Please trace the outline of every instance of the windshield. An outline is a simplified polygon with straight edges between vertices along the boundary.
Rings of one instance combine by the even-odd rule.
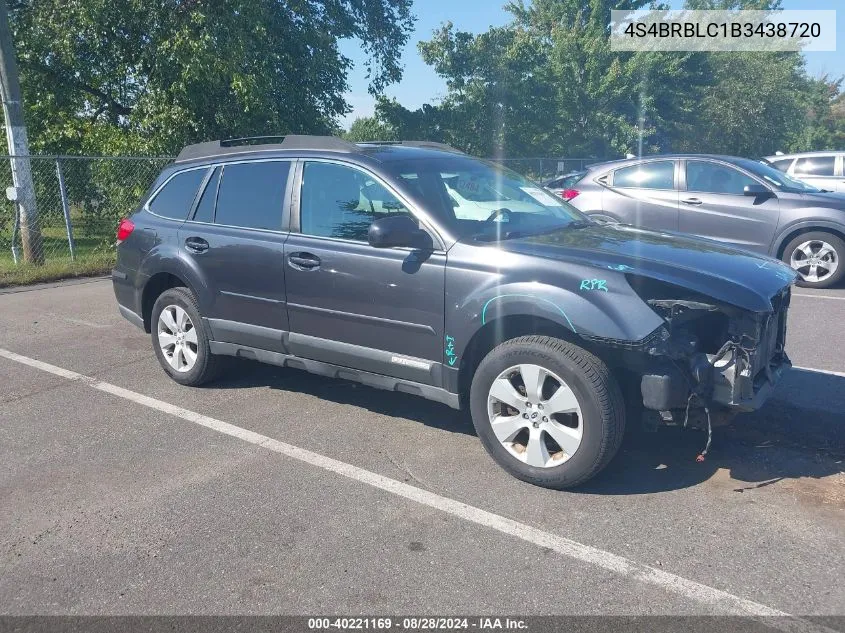
[[[745,160],[740,162],[740,166],[756,174],[770,184],[785,192],[804,193],[817,193],[822,190],[789,176],[783,172],[769,165],[758,161]]]
[[[388,167],[414,197],[420,200],[431,214],[460,237],[489,241],[542,233],[584,224],[590,222],[577,209],[522,176],[499,165],[468,157],[434,157],[389,163]]]

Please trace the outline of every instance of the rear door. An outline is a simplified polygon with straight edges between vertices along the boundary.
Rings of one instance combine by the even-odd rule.
[[[676,172],[676,161],[669,159],[642,162],[631,166],[619,168],[612,172],[608,186],[602,193],[602,209],[604,215],[619,221],[648,229],[678,231],[678,196]]]
[[[779,203],[775,194],[764,196],[744,196],[744,186],[764,184],[729,164],[710,160],[688,160],[684,162],[684,181],[685,191],[681,192],[680,203],[679,230],[683,232],[728,243],[739,247],[767,253],[777,225],[779,216]]]
[[[292,162],[288,160],[258,160],[234,162],[217,165],[209,176],[192,216],[180,229],[179,236],[182,246],[202,272],[209,286],[212,303],[203,310],[216,341],[275,351],[284,351],[283,334],[289,329],[285,303],[286,295],[283,245],[287,235],[288,215],[285,211],[290,195],[289,178]]]
[[[792,174],[800,180],[818,188],[831,191],[843,191],[841,172],[841,163],[836,154],[832,153],[828,155],[818,155],[799,157],[792,167]]]

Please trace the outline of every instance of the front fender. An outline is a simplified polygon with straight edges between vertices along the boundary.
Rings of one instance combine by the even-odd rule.
[[[635,293],[622,273],[607,271],[597,280],[594,269],[577,272],[570,270],[554,285],[535,281],[525,282],[499,283],[494,279],[487,284],[475,288],[460,300],[447,302],[446,327],[447,343],[446,362],[463,357],[463,352],[472,338],[481,328],[493,326],[497,320],[510,316],[534,316],[554,322],[579,337],[596,337],[628,342],[640,341],[663,324],[663,320]]]

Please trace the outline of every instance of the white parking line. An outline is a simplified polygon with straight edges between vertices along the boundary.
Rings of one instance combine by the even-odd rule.
[[[798,366],[793,366],[793,369],[804,371],[820,373],[841,377],[845,377],[845,372],[834,371]]]
[[[845,301],[845,297],[825,295],[812,294],[798,293],[792,293],[792,297],[801,297],[814,298],[836,300]]]
[[[472,523],[493,529],[535,545],[553,550],[563,555],[704,604],[720,608],[735,614],[758,619],[767,626],[791,633],[836,633],[834,630],[764,605],[632,560],[531,526],[323,455],[282,442],[263,435],[106,382],[0,348],[1,357],[74,381],[79,381],[93,388],[236,438],[429,507]]]

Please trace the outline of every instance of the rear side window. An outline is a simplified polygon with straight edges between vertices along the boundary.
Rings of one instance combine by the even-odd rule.
[[[207,169],[196,169],[179,173],[168,181],[149,203],[149,209],[157,215],[177,220],[185,220],[189,212],[199,188],[207,172]]]
[[[192,220],[211,224],[214,220],[214,211],[221,168],[217,167],[208,182],[201,196]]]
[[[259,162],[229,164],[224,166],[217,196],[215,223],[220,224],[248,228],[278,230],[282,229],[282,218],[284,198],[290,167],[290,161],[263,161]]]
[[[614,172],[613,181],[613,187],[642,188],[668,190],[674,189],[674,161],[656,161],[619,169]]]
[[[686,168],[687,190],[693,192],[730,194],[743,195],[745,186],[759,184],[757,181],[732,168],[719,164],[701,161],[687,161]]]
[[[815,157],[801,158],[797,160],[793,172],[797,175],[834,176],[835,156],[817,156]]]

